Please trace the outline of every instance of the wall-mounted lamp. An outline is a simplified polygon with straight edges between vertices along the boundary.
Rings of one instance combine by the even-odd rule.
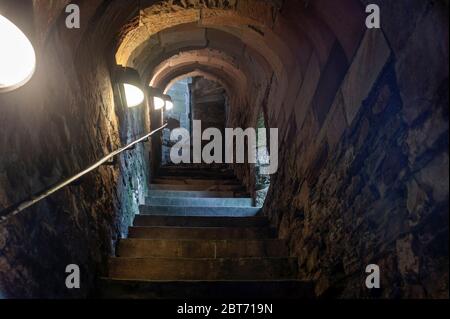
[[[153,105],[155,110],[160,110],[164,108],[165,108],[166,111],[169,110],[173,109],[173,104],[172,99],[169,95],[165,95],[161,89],[152,87],[149,87],[149,96],[152,97],[153,101]]]
[[[30,80],[35,71],[36,63],[36,55],[32,44],[23,32],[13,23],[2,15],[0,15],[0,88],[0,92],[7,92],[18,88]]]
[[[164,95],[164,99],[165,103],[166,111],[172,110],[174,106],[172,99],[170,95]]]
[[[161,89],[152,87],[149,87],[148,92],[149,92],[149,96],[152,98],[153,104],[155,110],[160,110],[164,108],[165,106],[164,95]]]
[[[116,74],[116,79],[119,84],[124,89],[121,91],[125,98],[125,103],[129,108],[134,107],[139,105],[144,102],[145,97],[144,93],[142,89],[142,83],[138,71],[134,69],[130,68],[119,67]]]

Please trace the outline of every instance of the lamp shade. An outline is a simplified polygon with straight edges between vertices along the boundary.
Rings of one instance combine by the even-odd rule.
[[[131,84],[125,83],[124,84],[124,89],[126,100],[126,102],[128,107],[134,107],[139,105],[142,104],[145,98],[143,91],[138,87]]]
[[[172,99],[170,95],[164,95],[165,107],[166,111],[172,110],[174,106]]]
[[[0,15],[0,43],[1,47],[0,52],[0,92],[7,92],[18,88],[30,80],[35,70],[36,64],[36,57],[34,48],[30,41],[22,31],[13,23],[2,15]]]
[[[164,100],[159,97],[155,96],[154,95],[153,100],[155,110],[159,110],[164,108],[165,104]]]
[[[153,103],[153,106],[155,110],[160,110],[164,108],[165,106],[165,101],[163,92],[161,89],[153,87],[149,87],[148,89],[149,95],[152,99]]]
[[[134,107],[139,105],[143,103],[145,98],[144,93],[142,89],[142,83],[138,72],[134,69],[130,68],[126,68],[120,67],[117,72],[116,77],[116,81],[122,86],[125,99],[125,102],[128,107]]]

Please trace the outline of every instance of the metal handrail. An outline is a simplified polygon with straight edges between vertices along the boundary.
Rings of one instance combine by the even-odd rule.
[[[47,190],[46,190],[35,195],[17,205],[16,205],[6,210],[6,214],[4,216],[0,216],[0,223],[4,222],[8,219],[18,214],[24,210],[44,199],[59,190],[79,179],[88,173],[94,170],[110,160],[111,159],[125,151],[132,148],[137,144],[141,142],[145,141],[153,135],[167,127],[169,124],[167,123],[155,130],[121,148],[120,148],[106,156],[89,167],[77,174],[61,182]]]

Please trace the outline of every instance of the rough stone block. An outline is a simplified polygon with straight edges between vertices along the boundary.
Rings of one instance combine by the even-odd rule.
[[[410,124],[424,112],[430,109],[434,97],[436,92],[445,80],[448,80],[448,19],[444,9],[437,7],[432,9],[423,17],[418,20],[416,25],[416,29],[407,42],[402,52],[397,53],[398,62],[396,66],[399,87],[403,104],[404,119]],[[430,57],[430,52],[434,53]]]

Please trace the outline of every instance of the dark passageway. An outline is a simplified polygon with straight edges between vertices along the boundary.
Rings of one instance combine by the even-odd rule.
[[[35,71],[22,83],[7,87],[0,81],[0,298],[84,298],[88,297],[183,298],[190,296],[218,298],[240,291],[243,297],[296,298],[448,298],[448,1],[442,0],[313,0],[138,0],[78,0],[80,28],[67,27],[69,0],[0,0],[0,17],[6,17],[25,33],[35,51]],[[216,128],[224,136],[227,128],[268,128],[256,141],[256,162],[174,164],[170,153],[176,142],[169,137],[175,127],[167,127],[144,139],[77,180],[22,211],[20,204],[85,169],[105,156],[163,126],[171,118],[192,135],[195,120],[201,120],[202,128]],[[66,288],[66,266],[76,264],[82,273],[80,289]],[[379,290],[366,288],[367,265],[379,266],[382,286]],[[373,3],[381,9],[381,28],[368,28],[366,6]],[[266,175],[268,157],[277,154],[277,169]],[[190,160],[195,161],[195,142],[190,140]],[[2,53],[7,49],[5,31],[0,39]]]

